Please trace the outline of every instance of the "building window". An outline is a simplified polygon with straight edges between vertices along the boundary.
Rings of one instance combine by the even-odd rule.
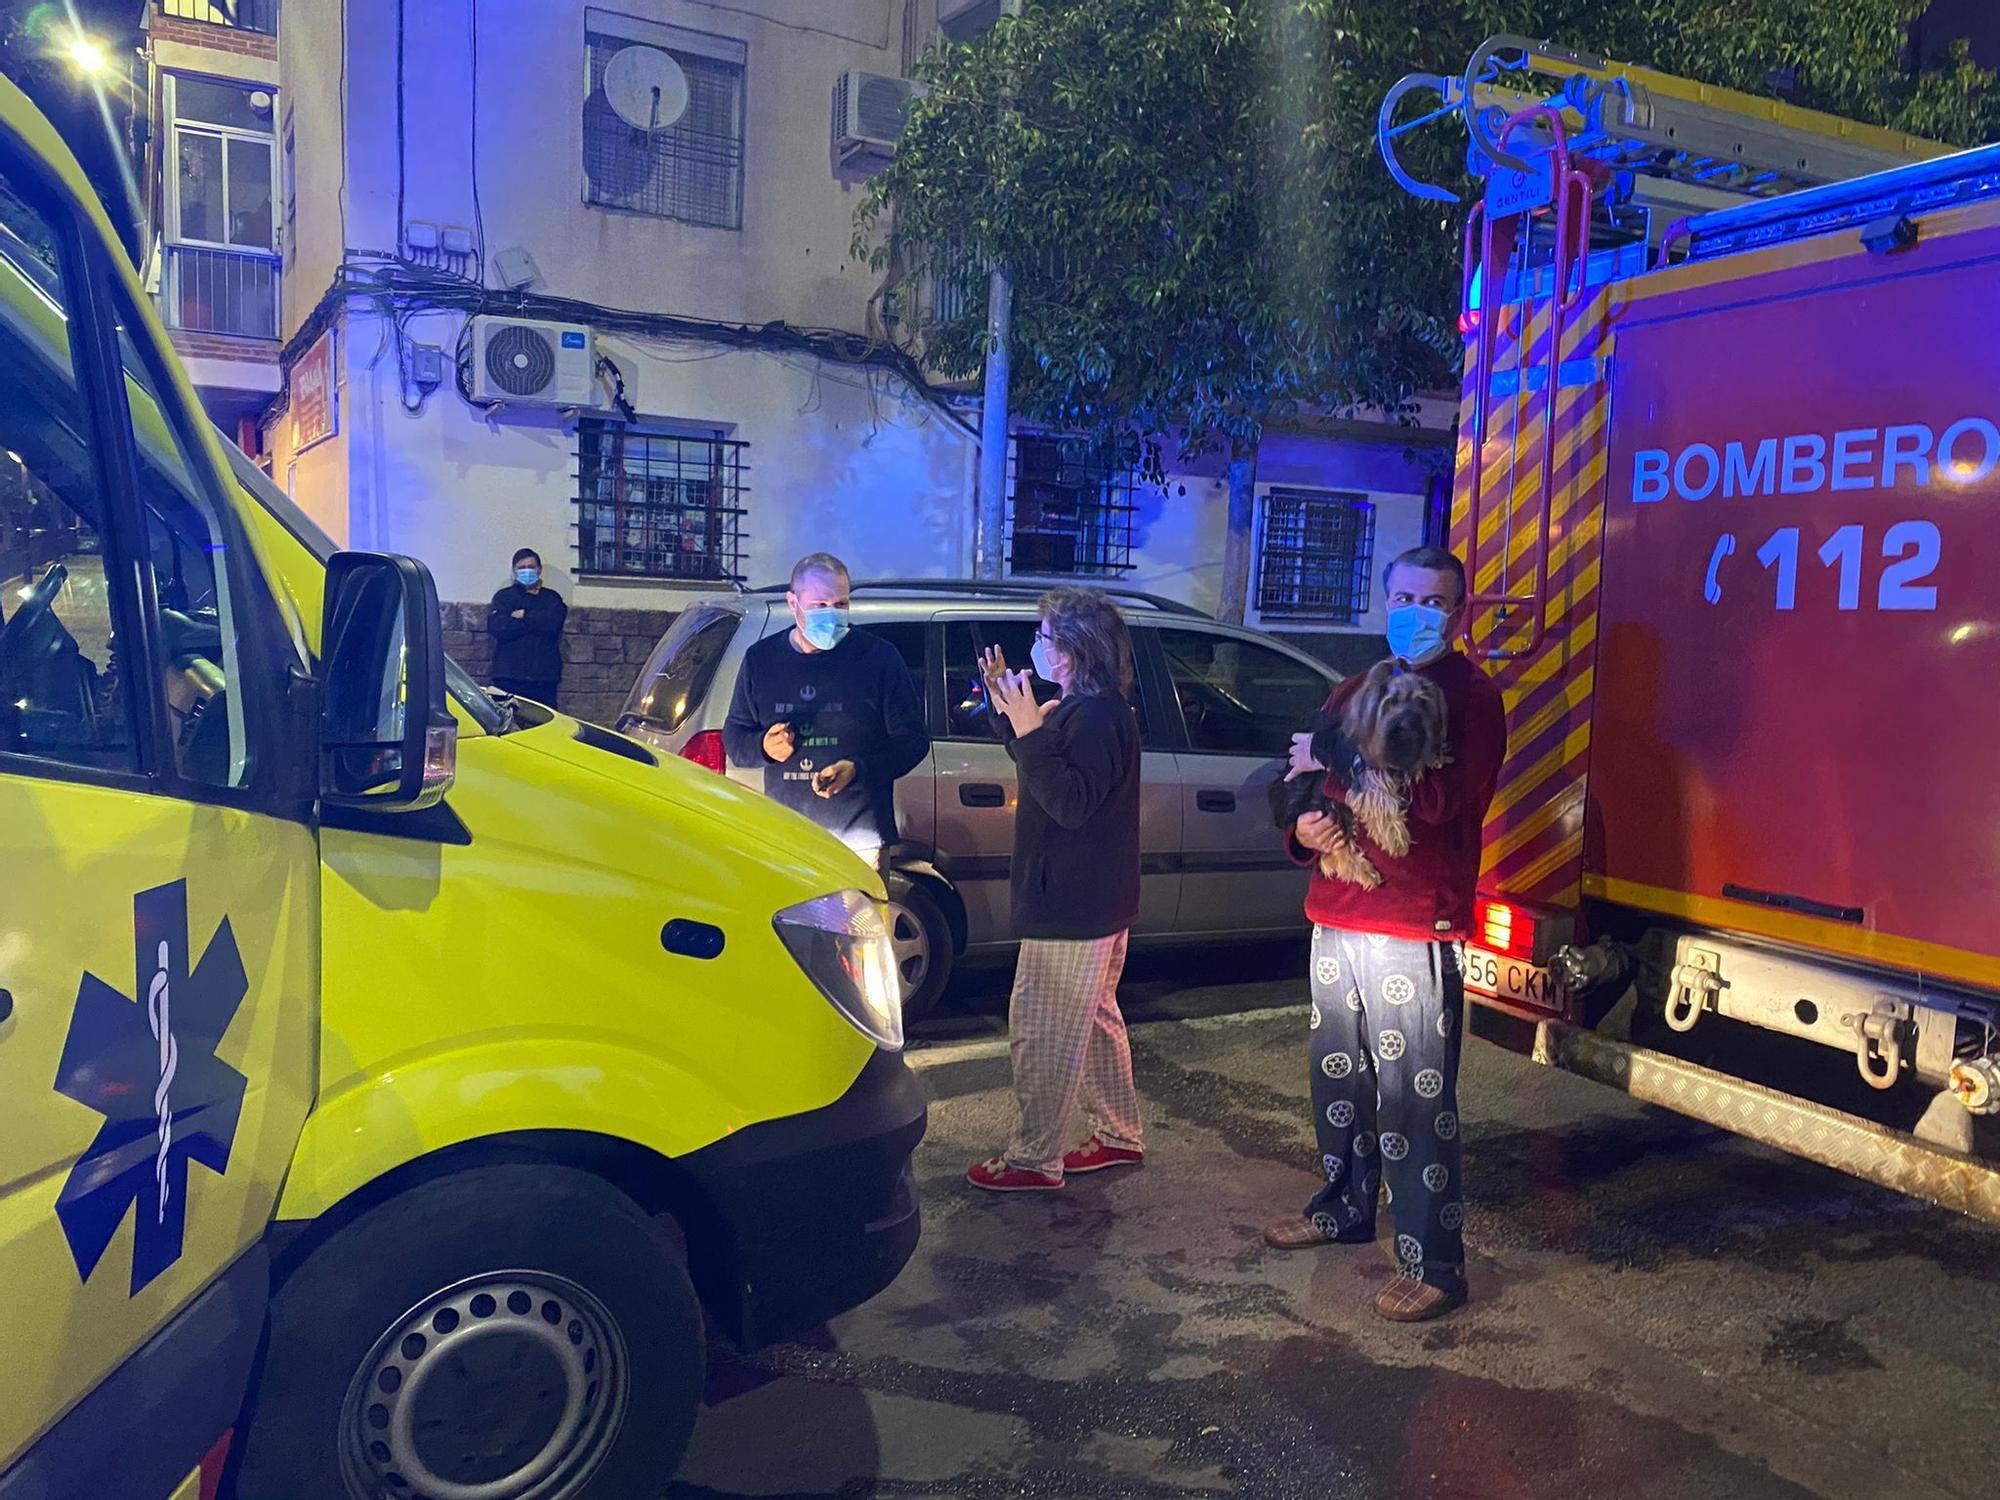
[[[586,22],[587,70],[583,129],[586,202],[596,205],[724,229],[742,228],[745,49],[742,43],[590,10]],[[679,116],[654,124],[646,106],[650,98],[686,99]]]
[[[277,34],[280,0],[160,0],[162,13],[173,18],[269,35]]]
[[[748,444],[712,435],[660,430],[613,420],[586,418],[579,421],[579,481],[577,525],[580,573],[695,581],[740,581],[744,449]]]
[[[166,257],[162,294],[169,321],[176,327],[268,339],[278,333],[277,225],[274,212],[276,151],[272,128],[273,100],[269,91],[170,74],[165,79],[169,122]]]
[[[1010,446],[1009,527],[1010,569],[1015,574],[1116,576],[1131,568],[1134,467],[1101,441],[1040,434],[1019,434]]]
[[[1354,624],[1368,610],[1374,534],[1374,505],[1362,496],[1322,491],[1273,488],[1264,496],[1257,596],[1258,614],[1267,618],[1338,624]]]

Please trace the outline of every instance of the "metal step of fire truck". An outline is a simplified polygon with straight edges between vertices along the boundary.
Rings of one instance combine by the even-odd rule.
[[[1398,82],[1383,100],[1378,123],[1378,145],[1390,172],[1407,191],[1433,201],[1458,201],[1458,193],[1412,176],[1398,160],[1395,143],[1437,121],[1456,115],[1467,129],[1467,170],[1487,182],[1537,171],[1534,163],[1504,143],[1510,120],[1542,104],[1560,103],[1571,158],[1594,161],[1608,176],[1599,209],[1619,238],[1639,237],[1656,245],[1674,221],[1759,199],[1766,199],[1942,156],[1950,148],[1925,139],[1515,36],[1492,37],[1475,52],[1463,76],[1413,73]],[[1442,102],[1425,114],[1399,123],[1394,117],[1406,96],[1434,92]],[[1527,143],[1547,145],[1546,130],[1524,131]]]

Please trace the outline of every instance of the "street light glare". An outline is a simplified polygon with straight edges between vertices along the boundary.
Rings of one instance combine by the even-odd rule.
[[[103,45],[88,36],[78,35],[66,45],[65,54],[71,65],[79,72],[87,76],[98,76],[109,68],[109,58]]]

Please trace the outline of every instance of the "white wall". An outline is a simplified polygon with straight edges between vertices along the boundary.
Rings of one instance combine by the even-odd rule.
[[[546,0],[502,7],[487,0],[479,6],[478,185],[489,256],[513,244],[529,249],[544,276],[538,291],[616,306],[723,319],[861,329],[878,277],[850,255],[859,179],[837,177],[831,160],[830,104],[835,78],[846,67],[893,75],[901,70],[901,0],[731,0],[728,6],[696,0],[608,0],[595,8],[745,43],[744,209],[742,230],[708,228],[585,204],[582,115],[586,72],[584,0]],[[405,7],[405,217],[474,227],[470,0],[429,0]],[[349,13],[349,244],[363,250],[396,246],[395,0],[346,0]],[[289,67],[324,67],[326,60],[293,56]]]
[[[744,570],[753,584],[779,580],[799,554],[823,548],[840,552],[859,576],[963,576],[969,564],[968,439],[892,378],[769,355],[607,338],[600,345],[625,369],[628,394],[642,418],[718,428],[747,443]],[[512,550],[527,545],[541,553],[553,584],[575,603],[664,609],[717,586],[576,578],[574,534],[577,446],[573,426],[558,414],[509,408],[494,416],[470,407],[447,384],[415,416],[403,411],[392,357],[370,364],[381,325],[373,314],[350,319],[344,418],[351,457],[346,534],[350,545],[411,551],[432,566],[443,600],[483,599],[505,581]],[[437,314],[412,320],[412,336],[453,346],[457,316]]]
[[[1362,441],[1322,436],[1271,434],[1259,454],[1256,524],[1261,528],[1264,496],[1274,487],[1332,490],[1364,497],[1375,506],[1374,560],[1367,612],[1349,627],[1285,618],[1262,619],[1255,610],[1256,582],[1254,551],[1248,623],[1277,632],[1342,630],[1380,635],[1385,625],[1379,574],[1386,560],[1422,541],[1427,467],[1397,442]],[[1135,487],[1133,570],[1124,581],[1132,587],[1180,599],[1212,613],[1219,603],[1227,523],[1228,485],[1220,460],[1206,460],[1167,473],[1165,487]]]

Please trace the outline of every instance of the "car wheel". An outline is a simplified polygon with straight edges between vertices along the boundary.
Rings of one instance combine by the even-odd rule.
[[[468,1170],[407,1190],[337,1230],[284,1282],[272,1300],[267,1348],[243,1424],[238,1500],[372,1500],[381,1494],[420,1495],[435,1500],[624,1500],[665,1489],[689,1440],[705,1376],[703,1324],[678,1237],[601,1179],[573,1169],[537,1165],[499,1165]]]
[[[953,966],[953,936],[951,926],[938,900],[924,884],[896,871],[886,876],[891,939],[902,984],[902,1004],[906,1024],[932,1011],[948,980]]]

